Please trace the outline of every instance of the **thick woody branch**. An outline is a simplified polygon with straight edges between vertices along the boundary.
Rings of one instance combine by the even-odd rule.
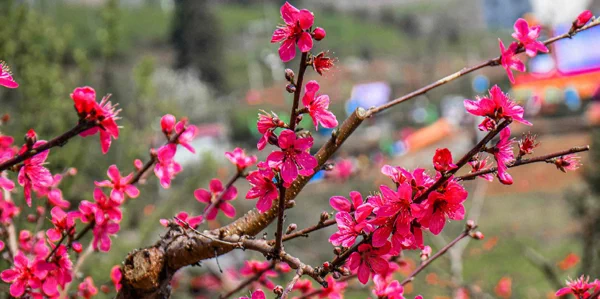
[[[533,163],[542,162],[551,163],[553,158],[561,157],[566,155],[571,154],[587,151],[589,151],[589,146],[583,146],[575,147],[562,151],[532,158],[526,159],[514,160],[507,165],[508,169],[509,168],[520,166]],[[492,168],[482,170],[457,177],[457,180],[469,180],[474,179],[478,176],[490,173],[493,173],[497,171],[497,167],[490,167]]]

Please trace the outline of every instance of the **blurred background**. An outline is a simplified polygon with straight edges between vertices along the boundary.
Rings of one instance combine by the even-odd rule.
[[[116,163],[123,172],[133,171],[133,159],[147,160],[149,148],[163,143],[158,120],[166,113],[187,117],[200,128],[201,135],[193,144],[198,154],[179,152],[177,158],[185,168],[168,190],[163,190],[153,176],[141,187],[142,195],[126,205],[122,229],[109,253],[96,253],[85,262],[84,273],[93,277],[96,285],[109,284],[109,268],[120,263],[130,250],[153,244],[164,230],[158,222],[183,210],[198,216],[205,207],[193,198],[193,190],[206,187],[213,176],[225,181],[236,171],[222,154],[239,146],[264,159],[270,150],[256,153],[258,109],[275,112],[285,120],[293,97],[285,91],[284,68],[296,69],[298,62],[282,63],[277,54],[278,45],[270,43],[271,33],[281,21],[278,10],[284,1],[205,0],[3,0],[0,12],[0,58],[8,62],[20,87],[15,90],[0,89],[1,112],[10,114],[10,121],[2,128],[4,135],[21,136],[32,127],[46,140],[71,127],[77,121],[69,94],[76,86],[92,85],[100,96],[109,92],[121,108],[121,136],[103,157],[97,138],[73,139],[63,148],[51,151],[48,167],[55,173],[77,166],[78,175],[65,178],[60,187],[74,208],[80,200],[92,200],[93,181],[105,180],[107,166]],[[535,155],[553,152],[572,146],[592,144],[592,151],[583,155],[584,168],[566,175],[551,165],[537,164],[510,170],[515,182],[513,186],[474,181],[464,183],[471,195],[467,202],[468,218],[477,219],[486,240],[462,243],[406,287],[410,295],[422,294],[427,298],[456,298],[462,287],[473,298],[551,298],[566,278],[584,274],[600,277],[600,171],[596,166],[600,157],[600,50],[600,27],[551,46],[551,53],[527,60],[528,72],[517,75],[513,86],[500,67],[481,70],[366,121],[336,156],[334,171],[319,174],[296,200],[298,208],[288,211],[287,223],[296,223],[299,228],[318,223],[321,211],[331,211],[328,197],[357,190],[366,196],[389,182],[378,170],[385,164],[430,168],[434,149],[447,146],[458,157],[481,137],[475,126],[480,122],[464,113],[462,101],[483,94],[495,83],[521,102],[533,127],[514,126],[515,138],[530,130],[542,142]],[[498,37],[510,44],[513,22],[519,17],[543,26],[543,39],[568,31],[571,21],[585,8],[600,13],[599,0],[369,0],[304,0],[290,3],[315,12],[315,25],[327,30],[327,38],[315,44],[313,51],[326,51],[337,60],[334,68],[322,77],[311,71],[307,78],[319,80],[322,92],[331,96],[331,108],[341,122],[355,108],[382,104],[469,65],[498,56]],[[241,267],[245,259],[264,259],[247,252],[236,252],[219,258],[222,275],[213,259],[179,272],[173,298],[216,298],[219,290],[212,290],[215,279],[222,279],[225,286],[236,286],[237,280],[226,269]],[[288,251],[315,266],[332,257],[332,247],[327,241],[333,227],[285,244]],[[427,236],[426,242],[436,250],[460,233],[464,222],[452,222],[440,237]],[[239,180],[236,207],[240,216],[256,203],[244,199],[248,184]],[[418,252],[405,252],[399,279],[418,264]],[[364,298],[371,293],[358,284],[352,284],[345,298]],[[332,132],[321,128],[315,135],[315,151]],[[223,216],[203,226],[213,228],[232,221]],[[16,227],[31,230],[36,225],[24,222]],[[303,127],[313,127],[308,118],[303,119]],[[23,214],[35,212],[24,208]]]

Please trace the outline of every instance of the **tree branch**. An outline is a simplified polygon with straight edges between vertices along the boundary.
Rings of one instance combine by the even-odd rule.
[[[514,160],[506,166],[510,168],[533,163],[541,162],[552,163],[552,162],[548,160],[570,154],[572,154],[587,151],[591,148],[587,145],[572,148],[558,152],[536,157],[527,159]],[[478,176],[490,173],[497,171],[497,167],[490,167],[492,168],[482,170],[475,172],[470,173],[462,176],[458,176],[456,179],[460,181],[475,179]]]

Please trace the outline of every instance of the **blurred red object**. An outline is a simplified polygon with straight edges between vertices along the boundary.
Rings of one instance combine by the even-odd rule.
[[[512,279],[509,277],[502,277],[497,284],[495,288],[495,292],[498,297],[503,298],[510,298],[512,293]]]
[[[580,260],[579,256],[573,253],[569,253],[564,259],[557,263],[558,267],[562,270],[567,270],[573,267],[578,264]]]

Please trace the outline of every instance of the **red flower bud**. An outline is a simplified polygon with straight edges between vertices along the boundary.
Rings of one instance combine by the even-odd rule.
[[[72,249],[77,253],[81,253],[83,249],[82,244],[76,241],[72,243]]]
[[[286,85],[286,91],[289,93],[294,93],[296,90],[296,86],[294,84],[290,83],[291,84]]]
[[[33,129],[29,129],[25,136],[25,141],[28,148],[30,148],[36,143],[38,138],[36,133]]]
[[[589,10],[585,10],[578,16],[576,21],[575,22],[575,26],[578,28],[583,27],[593,16],[592,12]]]
[[[292,70],[288,68],[286,68],[285,71],[285,79],[290,82],[292,82],[294,79],[295,74],[294,74],[293,70]]]
[[[326,32],[324,29],[320,27],[316,27],[313,32],[312,35],[314,39],[318,41],[322,40],[326,36]]]
[[[165,114],[161,119],[161,125],[162,131],[166,134],[170,134],[173,130],[175,126],[176,120],[176,119],[173,115],[169,114]]]
[[[475,239],[480,240],[484,239],[484,234],[482,232],[478,231],[474,233],[473,232],[472,237]]]

